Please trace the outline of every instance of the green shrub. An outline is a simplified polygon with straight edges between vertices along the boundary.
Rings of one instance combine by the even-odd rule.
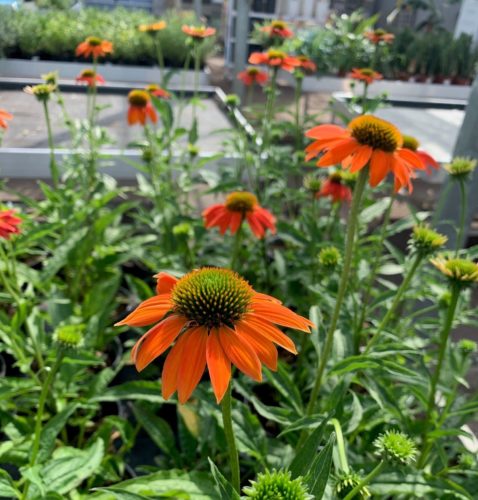
[[[156,56],[151,36],[145,33],[140,33],[137,28],[139,24],[152,22],[156,19],[145,11],[133,11],[120,8],[109,11],[89,8],[74,13],[63,10],[40,10],[36,11],[24,10],[14,11],[3,7],[0,11],[0,56],[24,58],[28,59],[34,56],[48,60],[62,60],[67,61],[75,59],[75,48],[87,36],[98,36],[113,42],[114,52],[108,60],[115,63],[142,65],[156,65]],[[183,67],[188,52],[185,45],[186,37],[181,30],[182,24],[193,24],[198,22],[194,14],[190,12],[179,12],[169,11],[162,17],[168,24],[168,28],[159,33],[166,64],[173,67]],[[207,39],[203,44],[203,59],[214,49],[214,39]]]

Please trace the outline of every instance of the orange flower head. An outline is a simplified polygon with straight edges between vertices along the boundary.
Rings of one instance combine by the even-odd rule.
[[[8,127],[7,119],[8,120],[9,120],[13,119],[13,115],[5,110],[4,109],[0,109],[0,128],[7,129]]]
[[[76,56],[82,56],[86,58],[91,56],[95,59],[101,57],[103,57],[113,52],[113,46],[111,42],[102,39],[98,37],[90,36],[85,39],[85,41],[79,44],[76,49]]]
[[[321,189],[317,192],[316,196],[317,198],[326,197],[330,197],[333,203],[351,202],[352,197],[352,193],[351,189],[342,182],[342,176],[340,172],[333,172],[326,181],[322,184]]]
[[[197,41],[210,37],[215,35],[217,29],[213,28],[204,26],[182,25],[182,32],[189,36],[193,39]]]
[[[172,95],[167,91],[156,84],[148,84],[145,89],[149,94],[159,98],[165,99],[169,99]]]
[[[266,72],[262,71],[258,68],[252,66],[248,66],[243,72],[238,73],[237,78],[241,80],[246,86],[250,86],[256,83],[262,85],[266,83],[268,79],[268,76]]]
[[[435,169],[439,169],[439,164],[430,154],[423,150],[419,149],[420,143],[415,137],[407,135],[403,135],[403,148],[408,149],[416,153],[416,154],[422,161],[423,165],[426,170],[427,174],[431,173],[431,167]]]
[[[153,106],[152,107],[150,96],[148,92],[144,90],[131,90],[128,95],[129,108],[128,111],[128,124],[131,125],[138,124],[145,125],[148,118],[154,123],[156,123],[158,119],[156,112]]]
[[[383,75],[381,73],[377,72],[370,68],[353,68],[351,74],[350,72],[349,77],[355,80],[363,81],[365,84],[369,85],[375,81],[383,78]]]
[[[277,38],[284,39],[293,37],[294,35],[293,31],[289,27],[287,22],[280,20],[274,20],[268,25],[261,27],[260,31],[267,34],[270,38]]]
[[[307,73],[314,73],[317,69],[317,67],[315,63],[310,59],[306,56],[302,55],[300,55],[296,57],[300,64],[298,67]]]
[[[19,234],[20,232],[19,224],[22,222],[21,219],[15,216],[15,210],[11,209],[0,211],[0,238],[9,240],[12,234]]]
[[[377,30],[370,31],[365,33],[365,37],[375,44],[378,44],[382,42],[385,43],[391,43],[394,41],[395,35],[391,33],[386,32],[384,29],[375,29]]]
[[[343,169],[348,169],[352,173],[357,172],[369,164],[369,182],[371,186],[375,186],[382,182],[389,173],[393,173],[395,180],[395,190],[399,191],[402,187],[408,187],[409,191],[412,191],[411,179],[415,177],[415,169],[424,169],[423,162],[415,152],[402,147],[403,141],[401,133],[393,124],[372,115],[363,115],[351,120],[346,129],[335,125],[320,125],[306,132],[306,136],[315,140],[306,149],[306,161],[323,153],[316,165],[323,168],[341,163]]]
[[[230,383],[232,364],[258,382],[262,379],[261,364],[272,370],[277,370],[277,355],[276,344],[295,354],[297,353],[294,343],[276,325],[292,328],[308,332],[313,325],[310,321],[289,310],[273,297],[256,292],[242,277],[228,269],[207,267],[194,270],[179,279],[165,273],[158,273],[156,290],[157,295],[141,303],[136,309],[116,325],[144,326],[157,323],[139,339],[133,348],[131,355],[137,369],[141,371],[171,346],[172,347],[165,361],[162,376],[162,395],[167,400],[177,391],[181,405],[188,400],[199,382],[207,366],[213,389],[218,403],[222,399]]]
[[[247,221],[254,235],[260,239],[264,237],[268,228],[273,234],[276,232],[275,217],[267,210],[261,207],[258,202],[256,196],[248,192],[234,192],[228,195],[224,204],[216,204],[209,207],[203,211],[203,216],[206,228],[210,228],[215,226],[219,227],[220,234],[225,234],[228,228],[232,234],[235,234],[241,226],[244,220]]]
[[[138,28],[140,32],[145,32],[150,34],[154,34],[159,31],[163,30],[167,27],[167,23],[163,20],[162,20],[155,23],[149,24],[140,24]]]
[[[273,68],[279,68],[288,71],[293,71],[295,68],[300,67],[300,62],[298,58],[290,56],[282,50],[274,49],[270,49],[265,52],[255,52],[250,55],[248,63],[253,64],[263,64]]]
[[[104,78],[92,69],[84,69],[76,78],[76,82],[81,83],[86,83],[89,87],[93,87],[99,84],[104,84],[105,82]]]

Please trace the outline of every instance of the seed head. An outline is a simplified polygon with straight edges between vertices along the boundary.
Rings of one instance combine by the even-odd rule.
[[[251,486],[246,487],[242,490],[245,494],[246,498],[251,498],[255,500],[308,500],[313,498],[308,491],[301,477],[292,480],[290,472],[273,470],[263,473],[259,473],[256,480],[251,482]]]
[[[381,435],[373,442],[376,449],[376,454],[386,460],[388,460],[399,465],[408,465],[415,460],[417,450],[414,442],[405,434],[399,431],[394,430],[390,430]]]

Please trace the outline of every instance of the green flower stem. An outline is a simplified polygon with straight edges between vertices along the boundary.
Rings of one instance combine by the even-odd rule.
[[[194,52],[194,93],[193,116],[193,125],[197,119],[196,114],[197,116],[197,103],[199,92],[199,82],[200,66],[201,60],[200,55],[199,44],[196,44]]]
[[[89,120],[91,129],[92,127],[93,129],[96,115],[96,103],[97,87],[96,83],[97,67],[98,62],[97,57],[93,57],[93,72],[94,76],[93,83],[91,87],[91,106]]]
[[[264,270],[265,286],[267,291],[269,291],[271,287],[271,281],[270,268],[268,260],[267,251],[266,236],[264,235],[260,242],[261,246],[261,251],[263,259]]]
[[[295,101],[295,117],[296,139],[296,145],[297,149],[302,149],[302,130],[301,121],[300,106],[300,102],[302,91],[303,78],[296,78],[295,93],[294,99]]]
[[[270,130],[272,122],[274,115],[274,106],[275,102],[277,81],[278,70],[275,66],[271,71],[270,85],[269,85],[267,97],[266,108],[263,123],[263,149],[267,148],[269,144],[270,138]]]
[[[34,430],[34,437],[30,455],[29,466],[32,467],[35,465],[38,455],[40,447],[40,441],[42,429],[42,424],[43,416],[48,395],[56,374],[61,365],[63,357],[63,352],[59,349],[55,362],[43,384],[40,395]],[[22,496],[22,500],[27,498],[28,491],[30,482],[26,482]]]
[[[364,292],[362,305],[358,322],[355,329],[354,336],[354,352],[358,353],[360,342],[360,336],[367,313],[372,289],[374,283],[380,266],[381,261],[380,257],[387,234],[387,230],[391,219],[392,207],[396,197],[393,184],[392,186],[392,191],[389,203],[385,212],[379,237],[373,249],[371,261],[372,261],[372,266]]]
[[[221,403],[224,431],[228,448],[230,460],[231,474],[232,484],[235,490],[239,493],[240,491],[240,475],[239,460],[233,428],[232,421],[232,379]]]
[[[185,104],[185,82],[186,72],[189,68],[191,57],[191,53],[192,52],[188,51],[185,60],[182,74],[181,75],[181,88],[179,102],[177,118],[178,127],[181,127],[181,119]]]
[[[253,103],[254,88],[254,84],[250,84],[252,85],[247,86],[246,100],[245,105],[246,103],[246,107],[251,107]]]
[[[465,184],[464,179],[460,178],[459,183],[461,197],[460,202],[460,220],[456,238],[455,258],[457,257],[460,249],[463,244],[464,247],[465,242],[461,240],[463,240],[465,221],[466,217],[467,201],[467,193]]]
[[[329,421],[334,427],[335,432],[337,441],[337,446],[340,465],[343,472],[348,474],[350,470],[349,467],[345,449],[345,444],[342,429],[340,423],[337,419],[334,418]]]
[[[444,188],[442,193],[440,195],[437,206],[435,207],[434,214],[432,221],[431,226],[436,226],[439,220],[440,220],[440,216],[442,212],[446,201],[447,201],[450,189],[451,189],[452,182],[447,182]]]
[[[244,221],[242,221],[240,226],[236,233],[234,238],[233,249],[230,266],[231,270],[236,270],[240,260],[240,256],[242,247],[242,241],[243,231],[242,226]]]
[[[55,156],[53,136],[51,125],[51,121],[49,113],[48,104],[44,99],[43,104],[45,119],[47,127],[48,142],[50,151],[50,171],[54,188],[57,188],[59,183],[59,173],[57,165],[55,160]]]
[[[362,96],[361,101],[362,114],[365,114],[367,110],[366,107],[368,91],[368,85],[365,81],[364,83],[364,87]]]
[[[367,345],[364,354],[369,353],[371,349],[377,342],[390,320],[393,316],[402,299],[403,295],[407,290],[419,266],[423,259],[423,255],[418,253],[415,258],[407,274],[395,294],[393,302],[377,328],[375,333]]]
[[[351,500],[366,486],[378,475],[380,474],[384,467],[385,463],[382,459],[378,464],[370,473],[345,496],[344,500]]]
[[[315,382],[306,411],[307,415],[311,415],[314,411],[321,386],[325,370],[333,345],[334,336],[338,321],[343,301],[347,290],[351,268],[353,255],[354,245],[359,213],[362,198],[369,171],[368,165],[360,171],[355,188],[348,224],[346,239],[346,245],[343,266],[335,306],[320,358]],[[301,441],[305,440],[306,435],[303,433]]]
[[[418,468],[423,468],[426,463],[428,456],[433,444],[428,437],[436,404],[436,391],[442,369],[449,337],[453,323],[460,293],[460,287],[456,284],[452,286],[450,303],[444,325],[440,335],[439,350],[437,366],[431,380],[429,396],[427,406],[423,436],[423,446],[422,453],[418,462]]]

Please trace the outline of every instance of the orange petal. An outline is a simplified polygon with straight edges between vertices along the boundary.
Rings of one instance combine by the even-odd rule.
[[[197,327],[189,330],[184,336],[186,337],[183,346],[183,352],[178,371],[177,386],[179,403],[183,404],[187,401],[198,384],[204,372],[206,364],[206,347],[208,336],[207,330],[203,327]]]
[[[255,292],[252,300],[254,301],[257,300],[261,301],[264,300],[268,302],[270,301],[281,304],[282,302],[274,297],[269,295],[257,292]]]
[[[135,345],[131,354],[136,366],[137,370],[141,371],[145,368],[155,359],[163,353],[174,341],[186,324],[188,320],[182,316],[172,315],[154,327],[145,334],[141,338]]]
[[[345,129],[339,126],[330,124],[326,124],[324,125],[320,125],[306,131],[305,136],[309,138],[318,139],[329,139],[345,137],[349,136],[349,132]]]
[[[252,211],[251,213],[247,213],[246,217],[250,227],[253,233],[256,237],[260,239],[264,236],[265,232],[264,228]]]
[[[236,212],[231,215],[230,226],[230,231],[233,236],[237,231],[241,225],[243,218],[242,214],[240,212]]]
[[[309,320],[295,313],[286,307],[280,304],[270,302],[269,304],[265,302],[261,303],[258,302],[254,304],[252,312],[261,317],[274,323],[284,326],[308,332],[313,325]]]
[[[163,294],[161,295],[155,296],[142,302],[136,309],[125,318],[119,322],[116,323],[115,326],[127,325],[132,326],[145,326],[160,321],[164,316],[168,312],[172,309],[172,305],[169,294]]]
[[[231,364],[222,347],[219,340],[218,332],[215,330],[209,334],[206,347],[206,352],[207,364],[212,386],[218,403],[221,401],[229,385],[231,376]]]
[[[317,165],[322,166],[329,166],[334,165],[341,162],[348,156],[356,151],[359,146],[357,141],[353,138],[347,138],[339,142],[338,142],[332,147],[319,159]]]
[[[370,166],[370,173],[369,182],[370,186],[374,187],[378,185],[387,175],[391,169],[391,159],[393,158],[391,154],[378,149],[373,152],[371,159]]]
[[[162,372],[162,395],[166,400],[170,398],[177,388],[178,376],[178,372],[183,353],[183,346],[186,338],[183,334],[171,349],[165,361]]]
[[[230,361],[244,373],[257,381],[262,381],[261,365],[259,359],[253,349],[241,338],[234,331],[227,327],[224,326],[219,329],[219,338],[221,345]]]
[[[256,335],[264,337],[282,347],[293,354],[297,354],[297,351],[294,342],[286,335],[272,324],[252,314],[248,314],[240,321],[235,324],[249,329],[253,329]]]
[[[257,335],[256,331],[247,327],[247,323],[235,324],[235,331],[240,336],[253,348],[261,362],[271,370],[276,371],[277,369],[278,355],[277,350],[272,342],[263,336]]]
[[[157,283],[156,290],[157,294],[165,294],[170,292],[177,282],[179,280],[173,276],[165,272],[161,272],[153,276],[157,279]]]
[[[370,146],[360,146],[357,150],[352,159],[351,164],[350,172],[354,173],[362,169],[369,161],[371,157],[373,150]]]
[[[424,165],[422,160],[418,154],[410,150],[402,148],[397,150],[397,154],[401,159],[410,164],[411,167],[418,169],[425,169],[425,165]]]

